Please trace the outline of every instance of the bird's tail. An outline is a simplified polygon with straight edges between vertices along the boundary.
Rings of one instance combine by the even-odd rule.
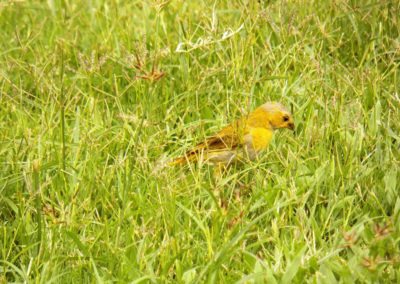
[[[180,157],[176,158],[168,163],[169,166],[172,166],[183,165],[189,162],[190,160],[190,158],[185,156]]]
[[[183,165],[189,162],[190,160],[185,156],[179,157],[172,160],[168,159],[165,155],[161,157],[155,162],[154,167],[152,171],[153,174],[158,174],[167,167],[171,167],[181,165]]]

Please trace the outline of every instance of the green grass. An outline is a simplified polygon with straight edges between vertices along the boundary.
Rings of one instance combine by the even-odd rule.
[[[69,283],[89,282],[180,283],[271,283],[398,282],[400,278],[400,77],[400,1],[380,1],[200,1],[9,1],[0,1],[0,282]],[[279,101],[293,109],[297,129],[295,134],[284,130],[277,132],[267,152],[257,161],[240,168],[233,168],[222,180],[213,180],[211,168],[192,166],[156,170],[160,162],[181,154],[189,147],[234,119],[266,101]],[[247,186],[239,200],[235,197],[239,181]],[[218,204],[220,198],[226,200],[227,210],[222,210]]]

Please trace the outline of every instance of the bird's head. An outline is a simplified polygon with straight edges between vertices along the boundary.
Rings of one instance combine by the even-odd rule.
[[[273,129],[283,128],[287,128],[293,130],[294,130],[294,121],[292,115],[282,104],[274,102],[270,102],[263,104],[261,107],[264,111],[268,113],[269,121],[269,122]]]

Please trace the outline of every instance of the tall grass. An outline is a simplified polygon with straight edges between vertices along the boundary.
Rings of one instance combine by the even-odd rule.
[[[205,1],[9,1],[0,2],[0,164],[0,282],[135,282],[227,283],[358,282],[394,282],[400,280],[400,195],[400,125],[399,65],[400,61],[400,1]],[[211,168],[194,165],[156,170],[161,162],[183,153],[190,146],[265,101],[279,101],[293,109],[296,125],[296,134],[285,131],[277,132],[269,149],[259,160],[240,168],[233,168],[221,179],[213,179]]]

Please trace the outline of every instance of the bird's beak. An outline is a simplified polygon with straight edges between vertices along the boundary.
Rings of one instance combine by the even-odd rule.
[[[288,126],[289,129],[293,131],[295,130],[295,128],[294,123],[289,123]]]

